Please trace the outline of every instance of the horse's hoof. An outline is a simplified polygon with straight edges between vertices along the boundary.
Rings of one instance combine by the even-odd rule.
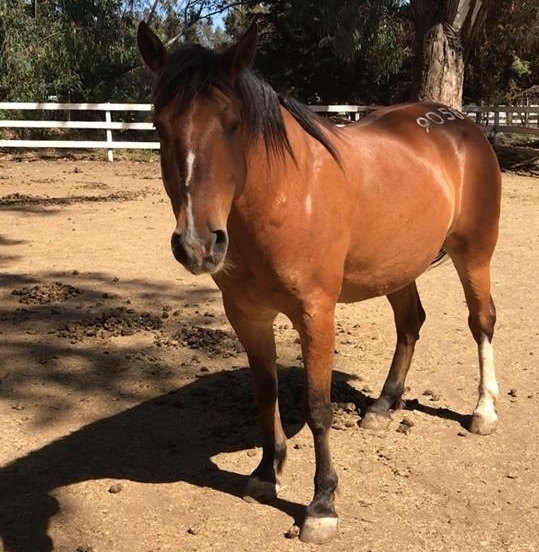
[[[387,430],[390,424],[392,419],[389,413],[380,413],[372,411],[367,411],[365,415],[361,421],[361,427],[368,430],[381,431]]]
[[[243,493],[243,499],[249,502],[267,503],[276,499],[279,490],[279,486],[278,484],[262,480],[257,477],[250,477]]]
[[[315,517],[306,517],[301,529],[299,536],[299,539],[303,542],[313,544],[323,544],[330,541],[335,538],[338,532],[338,517],[323,517],[319,518]]]
[[[474,413],[468,430],[472,433],[482,435],[488,435],[494,432],[496,429],[498,421],[495,415],[491,416],[487,416],[476,413]]]

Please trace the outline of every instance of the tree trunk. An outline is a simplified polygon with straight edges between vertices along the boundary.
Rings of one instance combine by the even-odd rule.
[[[410,0],[411,17],[414,23],[416,35],[416,72],[413,93],[413,99],[439,101],[461,110],[464,78],[464,71],[466,60],[485,18],[486,12],[492,0]]]
[[[438,101],[460,110],[462,106],[462,97],[464,73],[464,64],[462,48],[459,38],[445,28],[442,23],[438,23],[429,29],[424,38],[423,45],[423,54],[419,89],[417,93],[417,99],[424,101]]]

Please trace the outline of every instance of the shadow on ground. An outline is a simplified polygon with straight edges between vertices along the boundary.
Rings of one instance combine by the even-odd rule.
[[[136,281],[118,282],[111,276],[95,274],[67,278],[60,288],[50,286],[60,276],[50,274],[38,279],[12,275],[0,279],[0,326],[7,370],[0,386],[0,398],[15,401],[36,400],[35,389],[28,393],[29,378],[41,385],[40,403],[46,406],[49,386],[64,389],[66,397],[71,392],[82,392],[101,397],[117,397],[126,382],[135,378],[150,384],[154,394],[165,381],[175,390],[146,401],[143,395],[130,398],[143,401],[136,406],[82,427],[74,432],[11,462],[0,470],[0,534],[7,552],[50,552],[54,546],[48,534],[50,519],[61,511],[54,494],[56,489],[86,481],[107,478],[152,483],[183,481],[240,497],[246,481],[245,476],[219,469],[211,460],[219,453],[239,451],[259,444],[258,416],[252,398],[249,370],[243,367],[246,359],[224,333],[217,334],[227,346],[216,349],[216,340],[205,340],[213,332],[212,323],[225,321],[222,315],[205,316],[204,309],[219,299],[214,288],[174,288]],[[302,368],[280,368],[280,405],[287,435],[292,436],[302,427]],[[191,374],[191,380],[183,386],[170,358],[173,351],[193,362],[193,351],[174,334],[174,327],[204,329],[197,334],[196,359],[215,354],[225,358],[226,370],[193,376],[198,367],[184,366]],[[351,375],[334,371],[333,401],[350,404],[363,413],[371,400],[350,384]],[[141,332],[154,333],[158,341],[142,346],[134,345],[112,356],[107,332],[121,332],[126,328],[131,332],[128,337]],[[278,499],[272,505],[301,523],[303,505]],[[16,299],[27,295],[11,295],[12,288],[19,292],[24,288],[30,288],[29,297],[39,300],[48,293],[60,300],[50,303],[21,303]],[[463,422],[462,416],[450,411],[437,411],[429,407],[429,414]],[[78,400],[66,398],[65,404],[52,404],[60,412],[73,411]],[[168,302],[177,301],[181,296],[177,317],[164,308]],[[86,333],[95,331],[95,320],[100,320],[106,337]],[[73,358],[81,369],[70,372],[68,360]],[[114,322],[102,314],[116,312]],[[45,417],[36,423],[36,431],[40,424],[52,421]],[[151,310],[140,312],[152,299]],[[423,409],[417,401],[412,408]]]
[[[230,336],[227,341],[236,343],[229,356],[240,356],[241,350],[230,329],[224,331],[217,328],[228,326],[223,314],[219,314],[219,295],[217,289],[201,286],[196,288],[135,280],[121,281],[111,275],[95,273],[71,275],[51,273],[32,277],[5,274],[0,277],[0,330],[2,347],[3,373],[0,382],[0,397],[15,404],[30,402],[36,407],[43,398],[48,404],[45,408],[65,409],[76,406],[80,397],[69,398],[73,393],[139,400],[147,398],[148,394],[127,391],[127,384],[138,381],[142,390],[147,383],[156,389],[165,384],[176,386],[181,377],[192,377],[195,368],[188,366],[181,370],[181,361],[191,359],[196,354],[201,363],[213,350],[208,350],[211,336]],[[177,335],[186,328],[199,331],[200,338],[188,348]],[[51,384],[62,390],[63,404],[50,404],[47,389]],[[215,312],[205,312],[213,308]]]
[[[54,550],[54,546],[47,532],[50,518],[59,512],[60,507],[53,495],[55,489],[85,481],[105,478],[122,479],[150,483],[184,481],[240,497],[246,481],[245,476],[221,470],[210,459],[219,453],[236,451],[259,445],[257,415],[251,396],[249,370],[241,369],[206,376],[176,391],[163,395],[117,414],[90,424],[11,463],[0,470],[0,530],[6,552],[42,552]],[[302,427],[301,402],[302,369],[295,367],[281,369],[281,398],[284,424],[288,435],[292,436]],[[367,398],[347,384],[348,375],[336,371],[335,380],[341,396],[361,407]],[[278,499],[272,505],[286,513],[300,523],[304,506]],[[346,387],[349,396],[342,395]]]

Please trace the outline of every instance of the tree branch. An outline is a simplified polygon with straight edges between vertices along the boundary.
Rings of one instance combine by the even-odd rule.
[[[200,3],[198,12],[195,17],[187,18],[187,8],[196,2],[188,3],[184,11],[184,20],[186,23],[181,31],[165,42],[165,45],[168,47],[178,40],[186,31],[202,20],[211,18],[212,16],[220,14],[231,8],[246,4],[249,0],[240,0],[233,2],[231,2],[203,15],[202,14],[204,7],[204,3]]]

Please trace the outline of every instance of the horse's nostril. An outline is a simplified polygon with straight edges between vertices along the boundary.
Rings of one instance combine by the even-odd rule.
[[[221,230],[217,230],[213,232],[214,236],[214,246],[218,248],[225,247],[226,247],[228,240],[227,233]]]
[[[228,236],[226,231],[221,230],[212,231],[212,244],[210,252],[210,255],[217,261],[223,258],[226,254],[227,249],[228,245]]]
[[[174,248],[182,245],[183,243],[183,237],[175,232],[173,232],[171,238],[171,246]]]
[[[185,246],[183,238],[181,235],[174,232],[171,237],[171,248],[174,256],[179,262],[183,264],[186,262],[188,255]]]

